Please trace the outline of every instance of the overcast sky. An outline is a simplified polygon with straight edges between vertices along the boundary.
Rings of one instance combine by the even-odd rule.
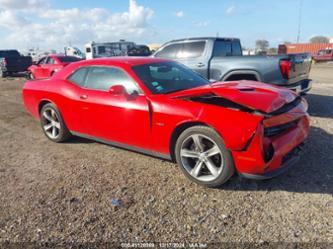
[[[22,50],[38,47],[44,49],[61,49],[70,43],[81,48],[88,42],[93,41],[104,42],[124,39],[140,43],[163,43],[171,39],[196,36],[218,36],[239,37],[245,47],[253,47],[256,39],[267,39],[273,47],[285,41],[295,42],[297,37],[299,8],[301,0],[207,0],[203,1],[189,0],[84,0],[0,0],[0,48],[17,48]],[[333,0],[303,0],[301,28],[301,42],[307,42],[313,35],[322,35],[333,37]]]

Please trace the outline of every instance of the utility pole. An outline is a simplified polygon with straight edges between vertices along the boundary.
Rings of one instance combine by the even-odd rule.
[[[303,0],[300,0],[299,5],[299,10],[298,25],[298,30],[297,39],[297,43],[299,43],[300,39],[301,29],[302,13]]]

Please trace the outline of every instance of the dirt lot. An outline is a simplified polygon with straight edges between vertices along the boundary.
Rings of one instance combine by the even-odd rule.
[[[26,112],[21,99],[21,88],[24,82],[23,78],[0,80],[0,241],[54,241],[58,242],[71,241],[156,241],[171,242],[180,241],[203,242],[271,242],[275,241],[302,242],[333,242],[333,66],[315,66],[312,71],[314,86],[310,94],[306,97],[310,105],[309,111],[312,117],[312,130],[304,154],[300,162],[285,175],[266,181],[256,181],[246,180],[236,176],[221,189],[208,189],[197,185],[187,180],[174,164],[147,156],[82,139],[76,138],[65,144],[56,144],[51,142],[43,135],[39,123]],[[118,200],[121,206],[114,206]]]

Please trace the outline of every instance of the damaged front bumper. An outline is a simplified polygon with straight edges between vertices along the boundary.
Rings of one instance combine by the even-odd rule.
[[[273,134],[273,136],[269,136],[265,135],[264,125],[260,124],[257,129],[253,138],[246,148],[240,151],[232,151],[234,162],[237,170],[239,174],[245,177],[255,179],[269,179],[285,172],[300,159],[299,153],[300,147],[304,142],[308,135],[310,125],[309,116],[305,114],[300,117],[297,117],[297,122],[293,127],[289,127],[279,134]],[[293,117],[292,112],[282,113],[283,119]],[[282,119],[277,119],[273,118],[274,122],[278,122]]]
[[[305,144],[303,143],[297,147],[292,151],[286,155],[281,166],[278,169],[261,174],[239,173],[241,176],[249,179],[260,180],[270,179],[278,176],[285,173],[286,172],[300,160],[300,156],[302,151],[302,146]]]

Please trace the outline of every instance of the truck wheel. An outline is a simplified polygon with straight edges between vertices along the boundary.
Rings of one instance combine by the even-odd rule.
[[[228,180],[234,173],[234,166],[232,157],[230,152],[227,150],[221,137],[216,131],[209,127],[203,126],[196,126],[189,128],[182,133],[177,140],[175,148],[176,161],[183,172],[189,179],[201,185],[209,187],[216,187],[220,186]]]
[[[0,78],[5,78],[7,76],[6,72],[4,72],[1,68],[0,71]]]

